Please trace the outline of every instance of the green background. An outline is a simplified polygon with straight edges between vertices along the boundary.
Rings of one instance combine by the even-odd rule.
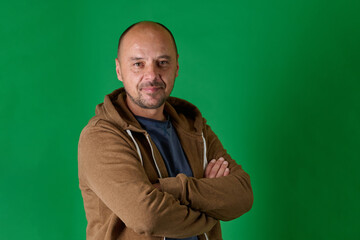
[[[178,44],[180,68],[173,95],[190,101],[198,106],[231,155],[250,174],[255,198],[252,210],[234,221],[222,222],[224,240],[241,239],[360,239],[360,176],[360,1],[280,0],[216,1],[68,1],[21,0],[2,3],[0,9],[1,26],[0,89],[1,116],[0,121],[1,145],[0,179],[0,239],[85,239],[86,220],[77,175],[77,142],[81,130],[94,113],[96,104],[102,102],[104,95],[121,86],[115,75],[115,61],[118,37],[130,24],[143,20],[160,21],[172,31]]]

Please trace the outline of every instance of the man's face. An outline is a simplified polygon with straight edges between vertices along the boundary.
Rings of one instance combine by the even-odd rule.
[[[178,58],[173,41],[170,35],[166,30],[156,26],[134,26],[123,38],[120,48],[120,54],[116,60],[116,71],[119,80],[123,82],[129,100],[142,108],[151,109],[156,109],[163,105],[173,88],[175,79],[178,75]]]

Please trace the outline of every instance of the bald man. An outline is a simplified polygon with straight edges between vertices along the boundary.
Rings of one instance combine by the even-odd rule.
[[[159,23],[144,21],[132,25],[124,31],[119,40],[117,58],[115,59],[117,76],[124,86],[105,96],[104,102],[96,106],[96,114],[83,129],[80,136],[78,150],[79,181],[88,223],[86,234],[88,239],[160,240],[164,239],[209,240],[222,240],[220,220],[227,221],[237,218],[251,209],[253,201],[253,196],[249,175],[228,154],[196,106],[184,100],[170,96],[179,70],[178,53],[174,37],[166,27]]]

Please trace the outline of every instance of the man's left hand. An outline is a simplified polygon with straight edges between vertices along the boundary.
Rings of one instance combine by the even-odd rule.
[[[229,175],[230,171],[230,170],[228,167],[228,162],[222,157],[221,156],[218,160],[212,159],[214,160],[211,160],[206,168],[205,173],[205,178],[217,178]]]

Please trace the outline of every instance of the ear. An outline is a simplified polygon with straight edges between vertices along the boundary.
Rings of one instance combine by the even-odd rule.
[[[120,63],[117,57],[115,60],[116,68],[116,72],[118,80],[123,81],[122,78],[120,66]]]
[[[179,62],[178,61],[179,55],[177,55],[177,66],[175,78],[178,77],[179,66]]]

